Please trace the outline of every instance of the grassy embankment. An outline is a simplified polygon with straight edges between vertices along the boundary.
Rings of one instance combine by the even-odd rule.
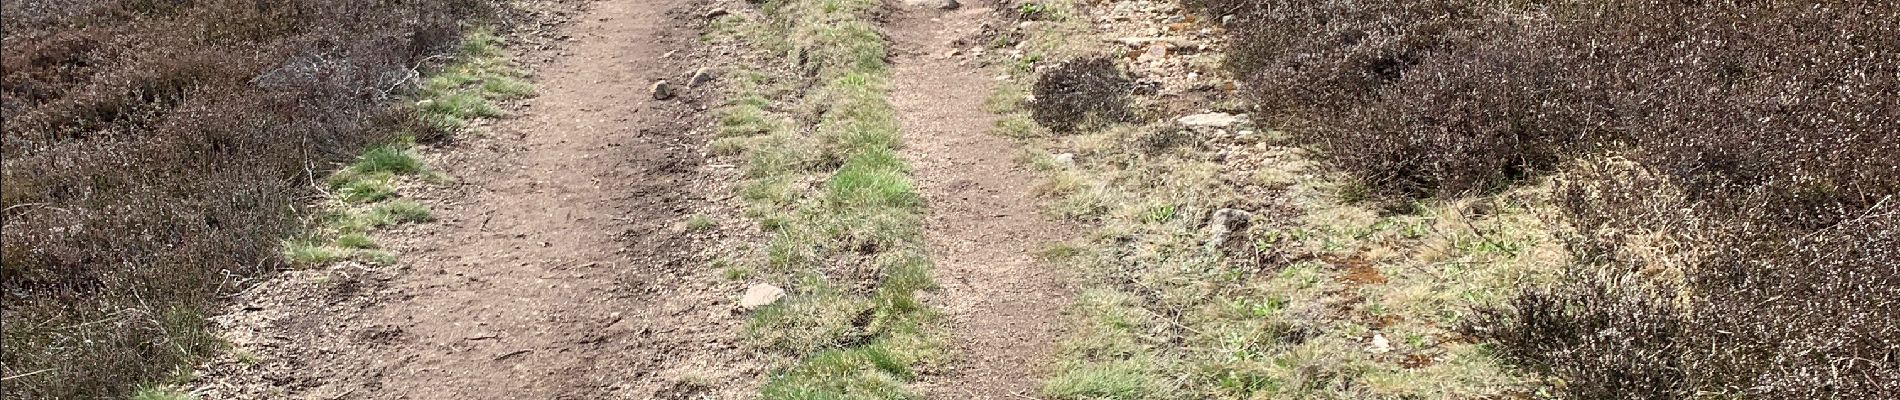
[[[719,137],[709,145],[715,154],[742,160],[744,181],[737,187],[748,206],[746,212],[767,234],[764,243],[714,263],[731,279],[771,283],[789,289],[786,299],[754,311],[745,332],[750,342],[776,364],[760,395],[772,399],[846,398],[915,398],[905,386],[921,369],[942,362],[944,350],[931,326],[936,314],[918,300],[917,293],[933,286],[921,237],[921,201],[908,176],[909,168],[895,150],[902,144],[893,110],[887,100],[889,70],[887,43],[870,19],[882,3],[872,0],[783,0],[764,3],[764,22],[731,15],[717,22],[718,32],[738,37],[794,66],[780,76],[750,71],[735,72],[729,104],[720,110]]]
[[[1454,332],[1475,305],[1498,304],[1520,285],[1546,278],[1564,256],[1541,217],[1549,213],[1546,187],[1536,186],[1494,195],[1419,201],[1403,213],[1381,212],[1350,179],[1317,168],[1306,150],[1276,131],[1240,137],[1233,132],[1185,131],[1164,114],[1155,123],[1083,116],[1077,129],[1051,129],[1036,123],[1033,106],[1064,103],[1059,93],[1040,93],[1029,103],[1030,84],[1002,85],[989,105],[1003,116],[997,134],[1022,138],[1030,149],[1023,160],[1048,175],[1039,190],[1050,200],[1049,213],[1094,225],[1095,232],[1071,245],[1048,249],[1043,256],[1080,270],[1085,287],[1075,307],[1072,335],[1062,343],[1056,373],[1045,383],[1043,395],[1057,399],[1274,398],[1445,398],[1535,392],[1535,381]],[[1021,36],[999,40],[998,47],[1028,41],[1018,62],[1003,64],[1017,82],[1038,82],[1061,68],[1033,68],[1038,61],[1054,64],[1095,57],[1093,30],[1070,1],[1042,1],[1018,11],[1037,22]],[[1209,226],[1217,209],[1249,210],[1252,216],[1216,244]],[[1166,99],[1133,96],[1125,107],[1138,115],[1154,114]],[[1243,105],[1229,101],[1220,110],[1245,114]]]
[[[263,2],[232,0],[169,2],[87,0],[0,2],[6,44],[0,89],[4,102],[4,179],[0,179],[4,245],[0,245],[0,287],[5,296],[0,351],[0,382],[8,395],[27,398],[123,398],[137,389],[185,379],[194,360],[223,347],[205,328],[204,317],[245,283],[287,266],[279,240],[302,230],[298,218],[328,168],[406,133],[431,130],[407,107],[390,107],[408,73],[454,45],[466,22],[485,16],[490,4],[477,0],[396,3],[353,0],[314,2]],[[380,196],[373,184],[357,184],[352,199]],[[402,207],[385,207],[382,216],[406,215]]]
[[[427,168],[414,149],[418,142],[416,132],[400,132],[391,143],[374,146],[348,164],[335,169],[325,180],[322,199],[316,206],[316,212],[305,218],[306,227],[295,239],[282,241],[282,257],[293,266],[312,267],[347,261],[381,266],[396,263],[396,254],[381,248],[372,237],[377,229],[401,224],[431,221],[432,217],[428,206],[401,197],[400,189],[411,185],[441,183],[452,178]],[[433,134],[463,133],[472,121],[506,116],[494,102],[524,98],[533,95],[533,88],[508,61],[501,39],[484,27],[467,31],[451,56],[452,62],[426,74],[411,95],[417,115]],[[134,400],[183,400],[195,398],[168,384],[146,384],[133,394]]]
[[[414,152],[418,139],[415,133],[401,133],[393,142],[370,148],[350,164],[336,170],[326,179],[322,211],[309,219],[308,228],[296,238],[283,243],[283,256],[292,263],[299,265],[320,265],[338,261],[351,260],[372,264],[389,264],[395,262],[395,255],[379,247],[369,235],[376,229],[397,224],[429,221],[432,217],[426,205],[400,198],[399,187],[445,181],[450,178],[427,168]],[[509,64],[501,39],[486,29],[475,29],[466,34],[453,54],[453,61],[421,80],[413,95],[416,113],[432,132],[460,133],[474,120],[504,117],[505,113],[494,102],[532,97],[534,89],[520,72]]]

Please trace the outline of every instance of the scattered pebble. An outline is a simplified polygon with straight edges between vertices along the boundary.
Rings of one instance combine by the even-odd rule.
[[[1386,353],[1392,351],[1392,346],[1387,338],[1380,333],[1375,332],[1367,349],[1370,353],[1379,354]]]
[[[673,95],[673,91],[671,86],[667,80],[659,80],[653,84],[650,90],[653,99],[658,100],[665,100],[671,98]]]
[[[1232,232],[1245,231],[1252,223],[1252,213],[1247,211],[1229,208],[1223,208],[1214,212],[1206,225],[1209,232],[1209,242],[1215,244],[1221,244],[1226,242]]]
[[[711,68],[712,67],[703,67],[696,69],[689,80],[689,86],[697,86],[702,85],[711,81],[715,78],[715,74]]]

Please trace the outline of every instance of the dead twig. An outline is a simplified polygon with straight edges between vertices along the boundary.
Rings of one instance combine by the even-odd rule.
[[[513,357],[532,352],[532,349],[520,349],[495,356],[492,360],[498,361]]]
[[[19,378],[27,377],[55,370],[54,368],[47,368],[39,370],[15,375],[0,378],[0,382],[1,381],[11,380]]]

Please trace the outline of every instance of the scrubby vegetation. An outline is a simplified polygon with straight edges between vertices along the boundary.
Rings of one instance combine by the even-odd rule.
[[[377,229],[405,223],[430,221],[432,217],[428,206],[400,198],[399,186],[440,182],[450,178],[427,168],[415,152],[416,132],[404,132],[393,138],[394,142],[369,148],[353,162],[335,170],[325,180],[328,189],[318,205],[318,211],[305,218],[304,229],[283,243],[283,254],[293,265],[314,266],[347,260],[388,266],[396,261],[396,255],[379,247],[370,236]],[[520,99],[533,94],[533,88],[505,58],[500,39],[484,28],[478,28],[465,34],[449,56],[452,61],[431,71],[409,97],[414,98],[415,114],[430,129],[422,132],[433,134],[460,132],[475,120],[502,117],[501,111],[494,101]]]
[[[96,0],[92,1],[8,1],[2,7],[6,46],[0,96],[4,96],[4,183],[0,188],[5,221],[3,267],[5,393],[20,398],[123,398],[142,385],[161,385],[189,371],[188,362],[220,345],[203,330],[203,318],[219,296],[233,292],[250,277],[286,266],[289,260],[313,261],[372,251],[373,243],[346,233],[331,243],[282,245],[301,230],[298,215],[319,188],[332,190],[348,203],[374,204],[339,219],[361,227],[425,218],[427,210],[393,199],[388,177],[421,169],[396,148],[366,149],[405,137],[431,139],[455,121],[429,116],[467,113],[436,113],[399,104],[416,76],[459,42],[466,19],[484,14],[489,2],[472,0],[416,2],[334,1],[191,1],[169,2]],[[365,155],[326,185],[324,173],[361,154]],[[507,82],[487,81],[500,94],[525,90]],[[137,397],[171,396],[147,388]],[[432,79],[424,92],[440,90]]]
[[[1568,2],[1441,0],[1408,2],[1205,0],[1194,2],[1214,15],[1232,15],[1228,67],[1243,80],[1262,120],[1287,130],[1383,199],[1445,198],[1500,191],[1548,176],[1557,178],[1556,200],[1573,230],[1566,241],[1575,258],[1561,283],[1531,288],[1468,327],[1468,334],[1496,343],[1503,355],[1551,374],[1571,398],[1886,398],[1900,392],[1900,313],[1900,231],[1900,155],[1900,40],[1900,7],[1888,2],[1679,2],[1623,0]]]
[[[781,76],[755,72],[737,73],[730,102],[720,113],[718,139],[709,145],[715,153],[744,159],[744,180],[738,189],[749,204],[746,212],[770,235],[761,248],[740,260],[722,263],[730,278],[766,281],[789,289],[788,297],[754,312],[745,333],[760,352],[777,360],[777,367],[760,392],[764,399],[876,399],[917,397],[904,386],[920,367],[941,361],[943,349],[930,323],[936,315],[917,298],[918,292],[933,286],[921,235],[921,201],[909,178],[909,167],[896,153],[900,138],[893,110],[886,99],[888,71],[886,42],[870,20],[882,3],[872,0],[823,1],[783,0],[763,3],[766,21],[745,21],[736,15],[719,22],[721,33],[745,39],[756,49],[784,55],[797,66]]]
[[[1501,199],[1420,202],[1418,213],[1390,216],[1341,195],[1350,189],[1336,177],[1310,167],[1302,151],[1258,135],[1244,139],[1199,137],[1165,121],[1115,124],[1092,130],[1068,131],[1034,142],[1027,163],[1049,175],[1041,189],[1055,214],[1099,227],[1079,247],[1059,246],[1042,255],[1081,270],[1088,288],[1078,297],[1071,335],[1061,344],[1056,372],[1046,383],[1042,394],[1053,399],[1288,398],[1479,398],[1533,394],[1535,378],[1509,367],[1480,345],[1456,340],[1455,328],[1472,315],[1466,302],[1498,303],[1516,286],[1534,282],[1559,259],[1555,241],[1540,234],[1537,215],[1549,212],[1531,207],[1547,190],[1523,190]],[[1214,148],[1268,146],[1257,167],[1224,162]],[[1253,215],[1212,222],[1236,209],[1254,210]],[[1138,96],[1137,106],[1154,106]]]
[[[1086,244],[1047,252],[1083,269],[1090,286],[1076,306],[1077,328],[1043,394],[1055,398],[1661,398],[1887,398],[1899,393],[1899,254],[1900,135],[1900,42],[1893,41],[1900,7],[1870,2],[1410,1],[1188,0],[1204,21],[1225,21],[1225,66],[1249,105],[1224,111],[1251,114],[1265,135],[1232,137],[1189,132],[1167,123],[1079,124],[1039,117],[1045,131],[1005,125],[1002,134],[1034,138],[1029,163],[1051,175],[1042,188],[1055,212],[1102,227]],[[1011,87],[990,102],[1008,121],[1026,115],[1082,116],[1088,108]],[[1097,55],[1047,45],[1084,23],[1037,24],[1021,41],[1057,60],[1087,60]],[[1241,232],[1210,236],[1221,207],[1255,211]],[[1041,83],[1090,81],[1087,74],[1061,66],[1025,72]],[[1047,0],[1020,7],[1061,10],[1072,2]],[[1137,94],[1131,109],[1161,109]]]
[[[1033,93],[1035,101],[1029,102],[1031,115],[1035,122],[1051,129],[1070,130],[1086,123],[1102,124],[1134,120],[1134,111],[1128,108],[1126,98],[1134,89],[1134,81],[1117,67],[1113,59],[1105,57],[1092,57],[1063,62],[1035,82]]]
[[[1052,127],[1029,142],[1025,162],[1048,175],[1039,189],[1053,214],[1097,227],[1087,238],[1040,253],[1047,260],[1078,269],[1085,287],[1074,306],[1071,332],[1059,347],[1054,373],[1044,384],[1042,396],[1055,399],[1290,398],[1481,398],[1535,394],[1534,377],[1510,367],[1480,345],[1456,340],[1454,329],[1470,314],[1466,301],[1499,302],[1517,285],[1533,282],[1558,259],[1555,242],[1539,233],[1536,215],[1550,211],[1530,207],[1549,190],[1528,189],[1501,199],[1420,202],[1414,214],[1387,215],[1354,200],[1355,187],[1311,165],[1302,151],[1277,134],[1240,136],[1187,130],[1167,118],[1160,121],[1125,120]],[[1069,1],[1042,1],[1034,8],[1053,11],[1019,39],[1051,61],[1051,67],[1013,72],[1038,85],[1005,87],[990,104],[1006,117],[1065,112],[1072,102],[1035,92],[1033,101],[1018,101],[1044,82],[1086,82],[1068,74],[1123,75],[1129,63],[1104,60],[1089,43],[1086,20],[1058,16],[1075,14]],[[1123,83],[1109,83],[1072,91],[1101,91],[1096,101],[1122,101],[1129,110],[1163,110],[1171,100]]]

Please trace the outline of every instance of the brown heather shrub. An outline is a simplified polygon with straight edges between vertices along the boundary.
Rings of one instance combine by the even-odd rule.
[[[1597,144],[1619,141],[1597,87],[1566,78],[1588,74],[1590,55],[1566,28],[1549,22],[1554,17],[1534,8],[1502,12],[1513,1],[1485,0],[1371,1],[1203,0],[1201,6],[1237,17],[1228,27],[1234,38],[1227,65],[1248,83],[1247,95],[1259,107],[1262,121],[1284,127],[1319,150],[1338,167],[1359,177],[1373,190],[1387,196],[1421,197],[1486,191],[1551,168],[1572,154],[1587,151]]]
[[[406,110],[392,106],[393,94],[428,57],[448,48],[461,32],[460,20],[486,8],[486,1],[256,0],[147,1],[125,0],[51,1],[20,0],[1,3],[5,48],[0,77],[0,117],[4,117],[4,174],[0,194],[4,232],[0,234],[0,317],[4,317],[0,374],[19,377],[0,383],[8,397],[46,399],[117,398],[135,385],[170,380],[194,357],[219,345],[203,331],[203,315],[216,301],[259,273],[283,267],[276,245],[298,228],[295,217],[316,174],[366,147],[405,134],[429,134]]]
[[[1774,202],[1737,209],[1732,201],[1696,202],[1667,177],[1644,167],[1631,165],[1618,168],[1585,168],[1561,186],[1560,200],[1579,232],[1571,246],[1584,256],[1577,268],[1637,282],[1671,286],[1673,290],[1632,292],[1613,298],[1577,294],[1617,287],[1602,280],[1570,280],[1560,287],[1527,289],[1510,308],[1486,311],[1493,317],[1476,324],[1487,329],[1536,330],[1528,325],[1563,326],[1568,321],[1587,326],[1590,314],[1615,313],[1630,318],[1618,327],[1673,327],[1668,334],[1599,343],[1518,334],[1478,335],[1500,341],[1507,353],[1531,364],[1552,367],[1558,376],[1582,384],[1608,383],[1601,379],[1628,369],[1610,364],[1566,360],[1578,356],[1616,357],[1672,351],[1681,383],[1659,398],[1694,398],[1696,393],[1720,393],[1752,398],[1793,399],[1834,398],[1890,398],[1900,391],[1900,317],[1900,201],[1892,200],[1864,208],[1827,227],[1794,234],[1784,223],[1772,221]],[[1673,309],[1676,316],[1625,312],[1632,304]]]
[[[1033,100],[1028,105],[1032,119],[1041,125],[1057,131],[1068,131],[1092,122],[1119,122],[1131,121],[1136,117],[1128,105],[1128,97],[1135,88],[1134,80],[1109,57],[1093,57],[1064,62],[1041,76],[1032,87]]]
[[[1764,230],[1743,219],[1711,212],[1704,203],[1673,211],[1667,206],[1689,204],[1653,188],[1669,184],[1646,174],[1587,176],[1563,185],[1564,204],[1581,231],[1572,246],[1581,256],[1570,277],[1555,287],[1524,289],[1507,307],[1480,309],[1481,317],[1464,328],[1469,335],[1496,341],[1502,354],[1564,379],[1568,396],[1581,399],[1624,398],[1676,399],[1724,397],[1776,399],[1892,399],[1900,387],[1900,204],[1885,203],[1829,227],[1789,239],[1780,231]]]
[[[1579,399],[1677,399],[1690,392],[1681,355],[1695,344],[1684,337],[1693,328],[1682,312],[1667,301],[1668,289],[1640,279],[1625,279],[1579,270],[1566,277],[1567,284],[1550,288],[1528,288],[1512,299],[1510,308],[1481,309],[1480,322],[1466,326],[1466,333],[1498,342],[1501,355],[1544,370],[1564,379],[1566,396]]]
[[[1869,176],[1892,175],[1900,162],[1892,154],[1896,88],[1895,7],[1887,2],[1747,2],[1743,5],[1631,0],[1548,2],[1518,0],[1438,0],[1398,2],[1259,0],[1196,0],[1210,12],[1236,15],[1228,64],[1249,86],[1247,93],[1270,123],[1290,127],[1345,169],[1388,194],[1423,196],[1482,191],[1597,149],[1634,144],[1664,154],[1645,160],[1680,175],[1698,175],[1695,187],[1774,178],[1787,185],[1846,185],[1865,195],[1895,188],[1870,186]],[[1777,150],[1793,147],[1845,150],[1823,158]],[[1781,176],[1765,176],[1764,165],[1783,165]],[[1832,189],[1811,187],[1792,191],[1827,192]],[[1792,172],[1817,175],[1795,179]]]
[[[1499,343],[1501,353],[1560,377],[1570,398],[1688,398],[1851,399],[1900,398],[1900,241],[1900,94],[1900,3],[1870,1],[1716,1],[1599,0],[1589,1],[1479,0],[1379,1],[1195,0],[1211,14],[1235,16],[1229,66],[1244,79],[1263,119],[1286,129],[1386,196],[1415,197],[1482,192],[1534,174],[1563,171],[1560,200],[1578,234],[1571,244],[1578,258],[1570,279],[1555,287],[1526,289],[1509,307],[1488,310],[1468,331]],[[1629,161],[1604,164],[1605,156]]]

